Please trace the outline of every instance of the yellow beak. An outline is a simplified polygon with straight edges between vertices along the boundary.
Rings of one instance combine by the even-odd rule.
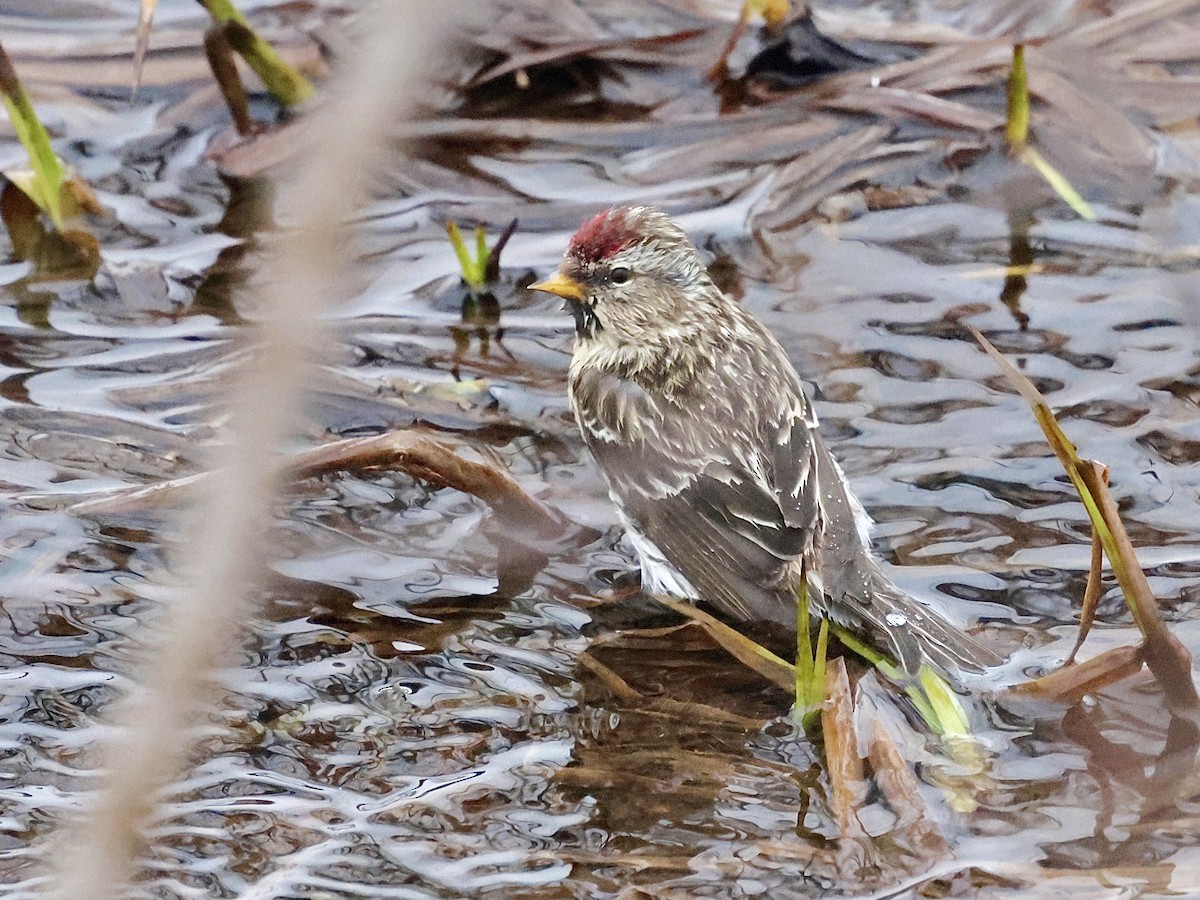
[[[575,280],[564,275],[560,272],[557,272],[549,278],[541,282],[530,285],[528,289],[547,292],[569,300],[582,301],[586,300],[586,295],[581,285]]]

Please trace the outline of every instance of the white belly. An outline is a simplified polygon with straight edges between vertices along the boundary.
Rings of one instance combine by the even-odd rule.
[[[625,515],[618,505],[618,512],[627,532],[628,539],[638,555],[641,570],[642,590],[647,593],[665,594],[684,599],[699,599],[699,593],[686,577],[671,565],[659,548],[636,527]]]

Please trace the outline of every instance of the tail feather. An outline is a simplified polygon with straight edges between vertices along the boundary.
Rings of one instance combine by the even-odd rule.
[[[833,621],[853,631],[879,650],[893,657],[907,673],[916,677],[926,661],[947,674],[956,671],[976,673],[1002,662],[999,656],[941,617],[936,611],[901,591],[880,569],[867,547],[864,525],[869,522],[846,486],[845,480],[832,457],[825,453],[817,457],[818,482],[823,485],[822,505],[823,519],[821,535],[816,547],[816,572],[809,572],[809,580],[818,590],[819,601]]]
[[[963,672],[976,674],[1002,662],[1002,658],[956,626],[942,618],[935,610],[908,595],[895,585],[868,558],[860,560],[858,566],[861,588],[848,588],[844,582],[832,591],[829,584],[814,583],[817,609],[838,624],[859,635],[881,652],[895,659],[908,675],[917,675],[924,664],[929,663],[944,673]]]

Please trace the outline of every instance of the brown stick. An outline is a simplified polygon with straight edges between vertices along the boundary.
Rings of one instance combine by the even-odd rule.
[[[250,114],[248,97],[234,61],[233,51],[224,27],[220,25],[213,25],[204,32],[204,48],[207,59],[223,98],[231,114],[237,132],[243,136],[253,133],[254,124]]]
[[[1144,648],[1139,646],[1123,646],[1106,652],[1079,665],[1067,666],[1034,680],[1018,684],[1009,689],[1008,694],[1059,702],[1074,702],[1086,695],[1135,674],[1142,668]]]
[[[1121,581],[1135,619],[1144,634],[1143,658],[1163,689],[1166,702],[1172,713],[1194,719],[1200,718],[1200,699],[1192,677],[1190,652],[1166,627],[1144,572],[1137,560],[1133,546],[1121,521],[1118,509],[1106,487],[1106,468],[1093,461],[1083,461],[1091,464],[1080,466],[1079,473],[1092,494],[1118,548],[1118,555],[1124,564],[1118,568],[1113,560],[1114,570]]]
[[[1167,706],[1173,714],[1200,723],[1200,700],[1191,673],[1191,656],[1185,646],[1169,632],[1161,616],[1158,606],[1107,486],[1107,469],[1099,463],[1080,457],[1075,447],[1062,430],[1045,398],[1029,378],[1020,372],[977,329],[969,328],[978,343],[994,359],[1011,383],[1029,404],[1053,451],[1072,481],[1092,520],[1094,534],[1098,534],[1131,613],[1144,638],[1143,658],[1162,688]]]
[[[726,81],[729,75],[728,65],[729,58],[747,27],[748,23],[747,13],[744,9],[730,36],[720,53],[717,61],[707,74],[707,80],[714,84],[719,85]]]
[[[465,459],[449,446],[413,431],[397,431],[377,436],[337,441],[301,452],[288,463],[288,471],[293,479],[314,477],[338,471],[362,471],[378,469],[394,469],[441,487],[450,487],[478,497],[489,505],[507,524],[548,537],[561,536],[571,528],[570,523],[549,507],[529,494],[506,472],[498,468]],[[212,473],[203,473],[79,502],[71,507],[73,511],[92,514],[116,511],[138,506],[162,505],[169,501],[178,502],[178,495],[185,488],[194,489],[210,480]]]
[[[858,819],[858,811],[866,800],[867,792],[862,759],[859,755],[853,712],[853,700],[843,657],[837,657],[828,663],[825,681],[825,700],[821,710],[821,724],[825,750],[826,770],[830,785],[830,805],[842,839],[856,841],[864,839],[865,835]]]
[[[600,680],[613,695],[620,700],[628,702],[639,701],[643,699],[642,694],[632,687],[614,671],[591,655],[589,651],[586,650],[577,657],[578,664]]]
[[[656,601],[698,624],[715,642],[745,665],[786,691],[793,692],[795,688],[795,671],[794,667],[716,618],[684,601],[664,595],[653,594]]]
[[[290,469],[295,478],[306,478],[344,470],[357,471],[382,468],[396,469],[441,487],[450,487],[478,497],[509,523],[548,536],[562,535],[568,526],[562,517],[527,492],[506,472],[498,468],[465,459],[447,445],[412,431],[394,431],[376,436],[338,441],[305,451],[291,462]]]
[[[1102,590],[1103,544],[1097,531],[1093,526],[1092,533],[1092,545],[1089,575],[1081,607],[1079,630],[1075,644],[1064,665],[1069,666],[1075,662],[1076,657],[1092,627]]]

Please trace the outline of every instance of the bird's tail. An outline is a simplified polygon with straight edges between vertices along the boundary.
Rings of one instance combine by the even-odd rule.
[[[929,663],[946,675],[957,672],[978,673],[1003,661],[997,654],[977,641],[959,627],[947,621],[933,609],[902,591],[880,570],[873,560],[869,560],[865,591],[848,591],[839,605],[851,607],[859,613],[865,626],[864,635],[877,649],[893,657],[909,675],[917,675],[924,663]]]
[[[817,458],[818,482],[823,485],[822,508],[824,515],[823,529],[816,550],[815,570],[807,574],[815,602],[833,622],[865,641],[871,647],[895,660],[908,676],[918,677],[926,662],[947,675],[957,672],[977,673],[1003,662],[997,655],[924,604],[906,594],[885,575],[868,550],[862,524],[867,518],[845,486],[845,480],[832,457],[825,453]]]

